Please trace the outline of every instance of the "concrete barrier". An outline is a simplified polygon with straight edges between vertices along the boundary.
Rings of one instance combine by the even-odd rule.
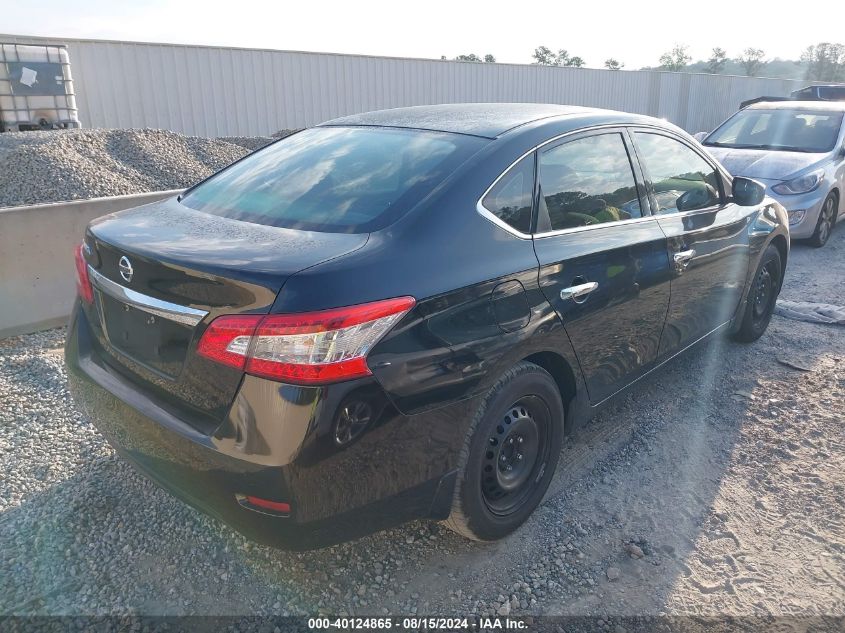
[[[107,214],[163,199],[177,194],[182,190],[174,190],[67,202],[0,209],[0,339],[21,334],[29,333],[64,324],[68,318],[76,291],[73,250],[81,241],[87,224],[93,219]]]

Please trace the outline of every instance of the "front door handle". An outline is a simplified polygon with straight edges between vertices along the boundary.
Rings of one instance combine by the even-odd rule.
[[[678,252],[673,255],[675,264],[680,264],[686,266],[692,259],[695,256],[696,252],[694,249]]]
[[[592,292],[597,289],[599,284],[596,282],[589,282],[562,289],[560,293],[560,298],[563,300],[571,299],[577,303],[580,303],[586,300],[587,296]]]

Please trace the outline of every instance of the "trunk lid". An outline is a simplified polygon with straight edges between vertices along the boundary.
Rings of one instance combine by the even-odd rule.
[[[97,219],[89,225],[85,251],[95,295],[94,305],[86,308],[104,360],[180,413],[185,420],[208,432],[216,428],[232,403],[243,373],[215,363],[194,353],[198,341],[210,321],[223,314],[268,313],[285,281],[296,272],[360,248],[367,242],[368,234],[341,234],[310,232],[260,225],[208,215],[185,207],[174,198]]]

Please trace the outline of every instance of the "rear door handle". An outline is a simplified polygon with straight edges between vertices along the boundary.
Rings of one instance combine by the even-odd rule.
[[[684,251],[678,252],[674,254],[674,262],[686,266],[695,255],[696,251],[693,249]]]
[[[589,282],[565,288],[560,291],[560,298],[563,300],[571,299],[578,303],[585,301],[588,295],[592,292],[597,289],[599,284],[596,282]]]

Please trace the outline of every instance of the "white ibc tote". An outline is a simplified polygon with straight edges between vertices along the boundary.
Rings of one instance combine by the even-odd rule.
[[[71,128],[80,126],[74,93],[68,52],[65,46],[45,45],[0,44],[0,131],[15,131],[37,129]]]

